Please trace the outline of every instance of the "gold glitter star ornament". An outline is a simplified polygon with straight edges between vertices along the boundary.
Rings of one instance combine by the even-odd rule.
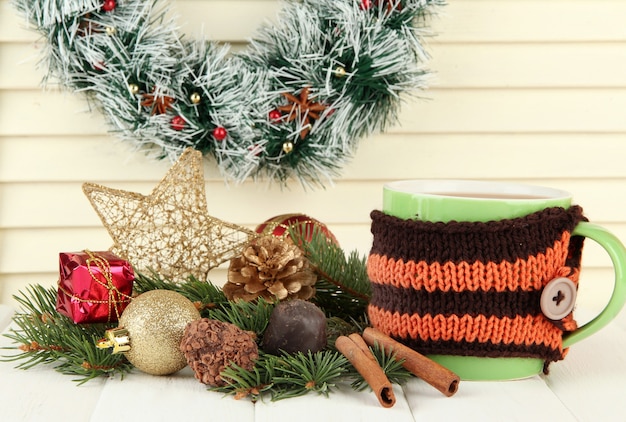
[[[137,271],[153,271],[162,276],[175,281],[183,281],[190,276],[207,281],[209,271],[237,255],[257,234],[250,230],[218,219],[209,215],[207,209],[201,152],[188,148],[148,196],[89,183],[83,185],[84,192],[114,241],[111,251],[130,262]]]

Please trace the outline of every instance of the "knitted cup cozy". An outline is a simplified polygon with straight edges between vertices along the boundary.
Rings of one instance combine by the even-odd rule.
[[[368,311],[371,325],[422,354],[431,354],[488,357],[527,357],[543,359],[546,365],[565,356],[562,344],[563,333],[577,328],[572,313],[559,320],[551,320],[543,314],[540,305],[542,290],[553,278],[566,277],[578,286],[583,237],[571,235],[578,222],[585,220],[580,207],[573,206],[568,209],[553,207],[519,218],[487,222],[462,222],[436,223],[401,219],[376,211],[371,212],[373,244],[367,263],[367,270],[373,289]]]

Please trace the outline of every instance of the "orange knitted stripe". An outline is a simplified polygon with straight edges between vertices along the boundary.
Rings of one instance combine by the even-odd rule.
[[[557,277],[568,276],[577,284],[579,271],[568,267],[563,266],[567,258],[570,233],[565,231],[560,240],[556,241],[552,248],[548,248],[545,252],[512,262],[503,261],[499,263],[477,261],[470,263],[464,261],[457,263],[449,261],[444,263],[436,262],[430,263],[398,260],[386,256],[375,254],[369,255],[367,265],[368,276],[372,282],[402,288],[423,289],[430,292],[438,290],[443,291],[488,291],[492,289],[499,292],[520,290],[529,291],[541,289],[547,282]]]
[[[446,317],[442,315],[425,315],[392,313],[374,306],[370,305],[368,309],[369,318],[373,326],[390,336],[402,339],[412,338],[424,341],[446,341],[476,343],[491,343],[497,345],[521,345],[525,346],[542,345],[554,350],[561,350],[562,342],[562,332],[542,315],[534,315],[498,318],[493,316],[478,315],[474,317],[467,315],[453,315]]]

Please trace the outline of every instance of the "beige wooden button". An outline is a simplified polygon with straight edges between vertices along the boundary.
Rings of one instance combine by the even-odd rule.
[[[560,277],[552,280],[545,286],[541,296],[540,306],[543,314],[548,318],[552,320],[559,320],[570,314],[574,308],[576,299],[577,291],[576,285],[568,278],[564,277]]]

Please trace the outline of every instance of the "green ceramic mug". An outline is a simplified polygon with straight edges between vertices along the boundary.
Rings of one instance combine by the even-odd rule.
[[[545,187],[506,183],[463,180],[443,180],[433,179],[399,181],[386,184],[383,189],[383,213],[402,219],[435,222],[484,222],[522,217],[552,207],[570,208],[572,204],[572,195],[566,191]],[[606,307],[591,321],[571,332],[564,335],[563,344],[564,349],[593,334],[608,324],[619,312],[626,301],[626,249],[618,238],[600,226],[587,222],[579,222],[572,234],[591,239],[603,247],[611,258],[615,273],[614,290]],[[455,356],[455,355],[430,355],[429,357],[454,371],[464,380],[502,380],[523,378],[541,373],[544,362],[540,358]]]

